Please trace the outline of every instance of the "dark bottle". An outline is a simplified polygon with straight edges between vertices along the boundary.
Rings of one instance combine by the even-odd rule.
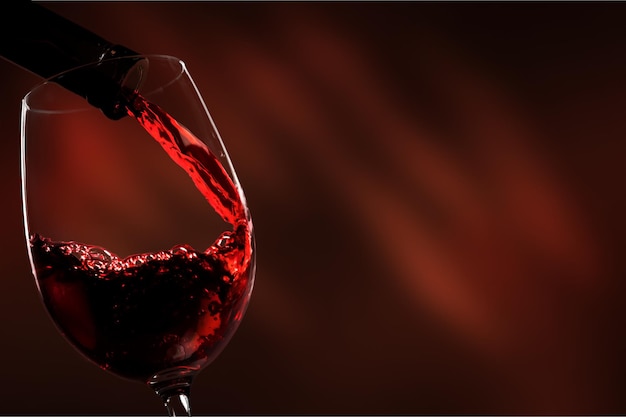
[[[127,74],[141,61],[139,57],[135,60],[108,60],[112,58],[126,56],[135,56],[139,54],[123,46],[114,44],[93,33],[37,3],[25,0],[0,2],[0,56],[29,71],[46,79],[51,78],[55,82],[83,97],[91,104],[101,109],[109,117],[115,119],[123,117],[125,113],[122,87]],[[98,62],[102,64],[85,68],[66,74],[62,73],[67,70]]]

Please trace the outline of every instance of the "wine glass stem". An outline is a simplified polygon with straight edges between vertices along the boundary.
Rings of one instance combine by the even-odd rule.
[[[168,396],[163,396],[164,404],[167,410],[169,417],[191,417],[191,411],[189,399],[189,393],[175,392]]]

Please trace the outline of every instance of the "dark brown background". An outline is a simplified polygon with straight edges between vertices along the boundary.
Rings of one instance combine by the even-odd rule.
[[[197,380],[192,394],[195,414],[407,413],[412,414],[581,414],[626,413],[625,297],[626,53],[626,3],[576,3],[262,2],[191,3],[173,2],[53,2],[46,6],[108,39],[145,53],[171,54],[185,59],[225,140],[249,200],[257,232],[258,268],[256,288],[247,316],[228,348]],[[29,269],[23,236],[19,186],[19,99],[39,80],[9,63],[1,61],[0,165],[2,202],[0,262],[4,283],[0,301],[1,414],[162,414],[166,412],[148,388],[110,376],[76,354],[56,332],[42,309]]]

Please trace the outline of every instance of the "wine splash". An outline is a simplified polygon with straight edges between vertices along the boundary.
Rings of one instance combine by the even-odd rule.
[[[177,367],[198,370],[209,364],[219,353],[228,341],[242,317],[251,291],[252,228],[247,211],[236,186],[220,162],[200,140],[157,106],[136,94],[127,107],[128,112],[162,147],[172,160],[185,170],[211,206],[233,229],[223,232],[209,248],[202,252],[183,244],[162,252],[133,255],[122,259],[104,248],[72,241],[60,242],[35,234],[31,236],[30,245],[36,278],[45,304],[58,327],[77,349],[102,368],[124,377],[146,382],[160,372]]]

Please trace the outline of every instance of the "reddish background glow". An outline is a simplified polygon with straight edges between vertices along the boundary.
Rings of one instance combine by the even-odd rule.
[[[511,3],[329,2],[307,3],[52,2],[46,6],[106,38],[145,53],[172,54],[185,60],[202,93],[230,152],[253,213],[258,245],[257,285],[246,318],[224,354],[197,379],[192,398],[195,414],[399,414],[622,414],[626,412],[624,284],[626,112],[626,3]],[[23,234],[19,185],[19,115],[21,98],[39,79],[2,60],[1,164],[2,232],[0,265],[5,281],[0,311],[4,318],[0,349],[5,414],[164,414],[157,398],[146,388],[106,374],[79,357],[56,332],[40,304],[29,269]]]

